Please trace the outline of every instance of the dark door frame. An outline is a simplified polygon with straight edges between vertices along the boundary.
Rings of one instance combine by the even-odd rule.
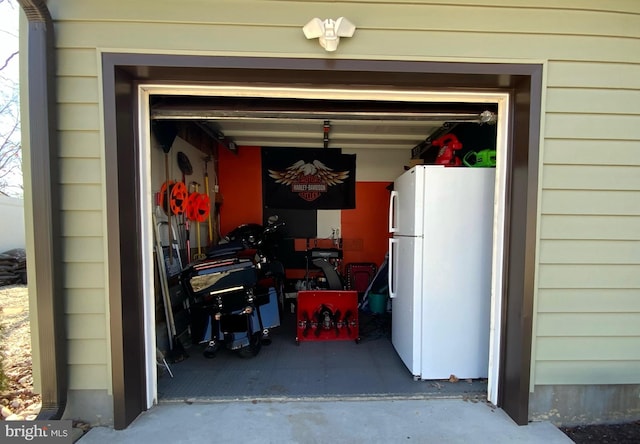
[[[143,312],[142,263],[140,221],[138,121],[137,86],[145,83],[274,85],[279,86],[298,84],[346,88],[355,85],[377,88],[405,88],[429,90],[477,90],[510,93],[510,130],[507,143],[508,158],[506,190],[501,352],[500,373],[498,383],[498,404],[520,425],[528,423],[528,412],[532,330],[540,125],[543,65],[537,64],[458,63],[397,61],[187,56],[119,53],[104,53],[102,57],[105,130],[105,158],[107,201],[108,270],[114,413],[114,428],[125,429],[146,407],[146,386]]]

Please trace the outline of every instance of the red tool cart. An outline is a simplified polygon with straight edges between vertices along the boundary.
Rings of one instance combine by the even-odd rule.
[[[360,342],[358,323],[358,296],[357,291],[323,290],[315,290],[313,291],[299,291],[297,297],[297,329],[296,344],[305,341],[355,340],[356,344]]]

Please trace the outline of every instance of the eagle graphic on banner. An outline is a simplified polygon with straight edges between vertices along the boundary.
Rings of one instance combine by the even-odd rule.
[[[341,184],[349,177],[349,171],[334,171],[319,160],[314,160],[310,163],[300,160],[283,170],[285,171],[268,170],[269,176],[274,179],[276,183],[292,187],[291,191],[297,194],[305,200],[311,202],[327,191],[330,186]]]

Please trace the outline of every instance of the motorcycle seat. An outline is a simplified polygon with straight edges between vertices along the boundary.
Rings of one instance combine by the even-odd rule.
[[[244,245],[240,242],[231,242],[228,243],[216,245],[208,249],[206,253],[207,258],[218,258],[236,255],[236,254],[245,249]]]

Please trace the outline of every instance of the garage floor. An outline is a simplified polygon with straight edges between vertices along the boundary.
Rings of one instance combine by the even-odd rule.
[[[240,358],[235,352],[223,349],[212,359],[203,358],[200,346],[194,345],[188,349],[189,357],[181,362],[170,365],[174,378],[159,367],[158,390],[159,402],[167,402],[189,399],[201,401],[252,398],[279,399],[313,397],[329,398],[388,397],[417,398],[452,397],[467,398],[486,398],[487,380],[463,380],[453,383],[447,380],[415,381],[396,353],[390,341],[390,320],[385,316],[364,315],[360,313],[360,343],[350,340],[296,343],[295,317],[292,313],[283,315],[281,326],[272,330],[272,344],[263,347],[255,358],[247,359]]]

